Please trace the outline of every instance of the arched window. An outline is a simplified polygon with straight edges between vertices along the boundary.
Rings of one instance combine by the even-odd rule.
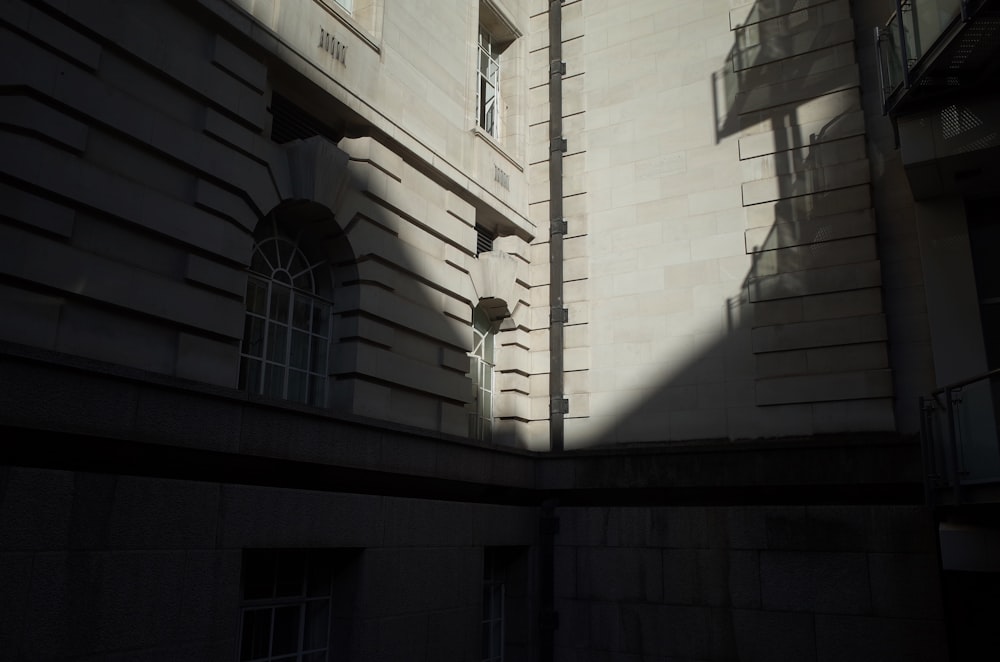
[[[496,327],[481,307],[476,307],[473,312],[473,350],[469,353],[470,361],[470,376],[474,386],[474,401],[470,404],[469,421],[469,436],[474,439],[490,441],[492,437],[494,402],[495,335]]]
[[[245,326],[242,344],[239,386],[251,393],[324,407],[327,399],[328,351],[331,336],[332,308],[329,267],[326,261],[308,258],[298,240],[293,240],[279,231],[277,218],[272,214],[262,222],[252,258],[247,281]]]

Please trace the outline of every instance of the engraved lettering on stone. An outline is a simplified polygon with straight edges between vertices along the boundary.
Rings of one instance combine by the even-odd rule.
[[[328,53],[337,61],[346,67],[346,60],[347,44],[338,39],[335,35],[327,31],[323,28],[320,28],[319,42],[318,47]]]
[[[509,175],[503,170],[498,166],[494,165],[494,180],[501,185],[504,189],[509,190]]]

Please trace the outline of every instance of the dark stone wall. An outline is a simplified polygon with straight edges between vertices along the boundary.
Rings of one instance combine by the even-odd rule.
[[[556,539],[557,603],[562,619],[556,638],[556,660],[649,660],[661,661],[728,660],[867,661],[947,659],[941,600],[936,539],[929,511],[919,506],[600,507],[559,509],[560,532]]]
[[[522,550],[519,557],[529,560],[537,516],[533,508],[489,505],[17,467],[0,468],[0,658],[7,660],[227,660],[236,659],[242,550],[256,548],[341,548],[358,550],[346,571],[352,600],[330,643],[337,660],[471,660],[478,655],[483,547],[502,546]],[[529,565],[522,564],[516,596],[521,613],[531,613]],[[518,633],[522,643],[533,635],[523,629]]]

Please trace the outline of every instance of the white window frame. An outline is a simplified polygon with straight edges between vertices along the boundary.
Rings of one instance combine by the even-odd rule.
[[[256,242],[247,279],[245,324],[240,350],[240,388],[256,395],[273,397],[316,406],[326,406],[330,341],[332,336],[332,301],[321,295],[318,279],[328,277],[321,271],[327,267],[325,261],[309,261],[298,242],[280,234],[275,218],[265,219],[269,233]]]
[[[469,352],[470,366],[469,375],[473,383],[474,397],[469,414],[469,436],[474,439],[484,441],[492,441],[495,393],[495,358],[496,326],[481,307],[476,307],[473,312],[472,326],[473,332],[473,349]]]
[[[245,550],[243,560],[237,662],[270,662],[278,660],[325,661],[330,659],[330,631],[334,556],[325,550]],[[275,634],[282,629],[282,615],[295,617],[284,624],[295,626],[290,638],[295,642],[286,650],[275,650]],[[297,577],[299,585],[296,591],[284,590],[278,585],[284,580],[286,584],[289,578],[287,566],[290,562],[298,562],[301,572]],[[248,577],[248,570],[260,571],[265,568],[259,562],[254,569],[248,567],[249,554],[260,554],[259,559],[271,561],[268,577]],[[267,594],[246,594],[251,580],[259,590],[263,584],[270,581],[271,587]],[[266,634],[267,641],[263,642],[259,637]]]
[[[484,566],[482,594],[481,649],[481,662],[504,662],[505,649],[505,586],[504,579],[497,566],[499,565],[498,554],[495,550],[487,548],[484,552]]]
[[[500,85],[501,79],[499,55],[496,39],[486,27],[480,24],[478,33],[476,98],[477,126],[483,131],[495,139],[500,140],[501,112]],[[492,90],[492,95],[488,94],[488,90]]]

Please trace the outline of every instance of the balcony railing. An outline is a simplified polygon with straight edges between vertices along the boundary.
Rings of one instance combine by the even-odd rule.
[[[1000,368],[984,374],[943,387],[920,399],[922,447],[925,471],[925,484],[929,503],[939,503],[946,500],[956,505],[970,500],[967,493],[970,487],[1000,484],[1000,451],[996,413],[996,394],[1000,394]],[[952,498],[948,499],[941,492],[951,490]]]
[[[928,66],[956,35],[977,10],[987,3],[982,0],[896,0],[897,9],[884,26],[875,30],[875,39],[879,62],[879,69],[884,113],[891,113],[912,88],[931,82],[936,86],[958,84],[957,73],[954,81],[949,81],[947,72],[942,79],[930,81],[924,79],[931,70]]]

